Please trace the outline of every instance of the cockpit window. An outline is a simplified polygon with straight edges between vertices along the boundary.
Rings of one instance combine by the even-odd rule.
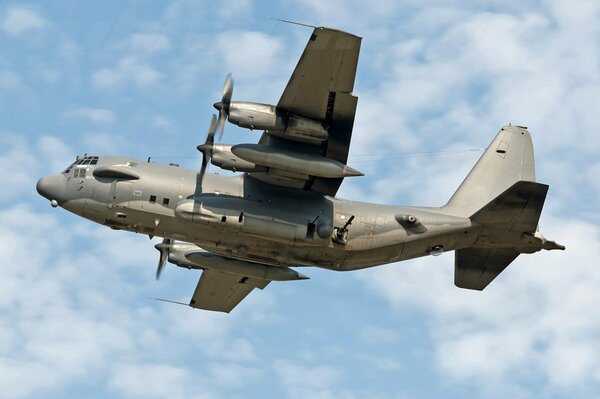
[[[62,173],[66,175],[67,174],[69,173],[72,168],[75,164],[75,162],[74,162],[66,168]]]
[[[97,165],[99,158],[98,156],[90,156],[86,155],[82,157],[77,157],[78,159],[66,168],[62,173],[66,175],[72,170],[74,166],[79,165]],[[79,171],[75,170],[74,173],[74,177],[78,177],[85,178],[85,168]]]
[[[96,165],[98,162],[99,157],[97,156],[84,156],[84,157],[77,160],[75,164],[78,165]]]

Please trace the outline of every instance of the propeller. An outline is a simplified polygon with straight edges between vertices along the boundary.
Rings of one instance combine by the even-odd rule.
[[[205,142],[205,143],[197,146],[198,151],[200,151],[203,155],[200,171],[197,176],[196,185],[197,190],[197,194],[201,193],[202,189],[202,183],[204,175],[206,171],[207,166],[209,162],[212,157],[214,144],[214,138],[216,130],[217,124],[217,117],[213,114]]]
[[[232,97],[233,87],[234,81],[233,83],[232,75],[228,74],[226,77],[223,88],[223,93],[221,101],[214,103],[214,107],[219,111],[218,127],[219,125],[219,142],[222,138],[225,122],[229,114],[229,109]]]
[[[164,238],[161,244],[156,244],[155,247],[160,253],[159,261],[156,272],[156,281],[160,278],[162,272],[166,264],[169,254],[172,242],[172,239]]]

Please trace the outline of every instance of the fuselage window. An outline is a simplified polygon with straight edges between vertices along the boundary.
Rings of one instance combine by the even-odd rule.
[[[151,195],[149,201],[151,203],[155,203],[156,201],[156,197],[155,195]]]
[[[163,198],[163,204],[164,206],[168,206],[169,204],[169,200],[170,202],[169,198]]]

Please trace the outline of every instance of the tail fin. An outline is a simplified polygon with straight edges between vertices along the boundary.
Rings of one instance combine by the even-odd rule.
[[[467,217],[471,216],[518,181],[535,181],[534,158],[531,136],[525,127],[517,126],[505,126],[500,131],[449,201],[444,207],[444,212],[458,216]]]

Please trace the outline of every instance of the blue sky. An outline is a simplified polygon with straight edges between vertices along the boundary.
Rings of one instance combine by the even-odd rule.
[[[600,397],[600,302],[598,270],[600,142],[600,4],[595,1],[370,1],[291,0],[262,2],[224,0],[219,2],[167,1],[56,2],[0,2],[0,182],[0,240],[4,243],[0,271],[0,389],[5,398],[265,398],[525,398]],[[154,296],[189,301],[199,273],[169,266],[158,283],[153,278],[158,255],[147,237],[106,229],[51,206],[34,191],[38,177],[64,169],[78,153],[120,154],[197,167],[200,158],[195,148],[203,139],[226,73],[234,73],[236,99],[276,103],[311,31],[272,21],[272,16],[339,28],[364,37],[355,90],[360,97],[349,163],[367,176],[345,180],[339,196],[384,203],[438,206],[444,204],[499,129],[510,122],[529,126],[535,144],[538,180],[551,185],[540,227],[547,237],[567,245],[567,251],[520,256],[485,292],[469,292],[453,287],[453,253],[350,273],[308,269],[311,280],[270,284],[264,291],[254,292],[228,316],[153,301]],[[259,134],[227,125],[225,142],[255,142]]]

